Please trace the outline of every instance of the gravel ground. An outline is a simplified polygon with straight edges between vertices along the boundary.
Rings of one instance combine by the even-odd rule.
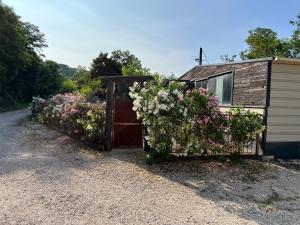
[[[0,114],[0,224],[6,225],[13,224],[143,224],[276,224],[300,224],[300,161],[282,161],[270,162],[248,161],[238,164],[227,162],[206,161],[172,162],[149,166],[144,163],[144,153],[139,150],[115,150],[109,153],[97,153],[63,135],[44,126],[32,122],[26,118],[29,114],[27,110],[18,111]]]

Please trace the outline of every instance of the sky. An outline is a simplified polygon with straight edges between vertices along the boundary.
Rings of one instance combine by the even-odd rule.
[[[43,52],[48,59],[74,67],[79,65],[89,67],[93,59],[97,57],[100,52],[110,52],[117,49],[128,50],[142,60],[142,65],[149,68],[154,72],[159,72],[167,75],[174,74],[178,77],[196,65],[195,59],[199,53],[199,47],[203,48],[208,60],[203,63],[221,63],[220,56],[226,54],[238,54],[243,50],[247,49],[245,42],[249,30],[259,27],[268,27],[277,32],[279,37],[287,37],[291,34],[292,26],[288,24],[300,11],[300,0],[185,0],[3,0],[4,3],[14,8],[15,12],[21,17],[23,21],[30,22],[38,26],[45,35],[48,46]]]

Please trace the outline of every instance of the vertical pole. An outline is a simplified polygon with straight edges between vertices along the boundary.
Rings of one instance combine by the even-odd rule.
[[[110,80],[109,80],[107,84],[106,93],[106,119],[105,123],[104,142],[104,148],[106,151],[110,151],[112,148],[112,135],[113,117],[112,113],[113,111],[113,100],[114,90],[113,85],[114,87],[114,81]]]
[[[202,57],[203,53],[203,49],[201,48],[200,47],[199,58],[199,65],[202,65],[203,59]]]
[[[255,156],[258,157],[259,155],[260,146],[259,143],[259,134],[257,134],[256,137],[256,141],[255,145],[256,143],[255,150]]]

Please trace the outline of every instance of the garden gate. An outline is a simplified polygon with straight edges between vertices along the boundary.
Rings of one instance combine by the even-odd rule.
[[[105,144],[104,146],[106,150],[111,150],[112,148],[131,147],[142,147],[143,131],[143,127],[141,121],[137,120],[136,114],[132,109],[133,105],[133,101],[129,96],[129,87],[135,82],[143,82],[147,80],[153,79],[153,77],[147,76],[109,76],[102,78],[106,86],[106,117],[105,132],[104,136],[105,140]]]

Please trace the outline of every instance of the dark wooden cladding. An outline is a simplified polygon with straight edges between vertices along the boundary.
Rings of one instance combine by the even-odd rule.
[[[106,88],[106,116],[104,136],[104,149],[110,151],[114,147],[141,147],[142,141],[143,127],[141,121],[137,121],[135,112],[132,111],[132,99],[130,99],[128,95],[129,91],[129,87],[135,82],[143,83],[144,81],[153,80],[153,76],[105,76],[101,78],[103,83]]]
[[[108,81],[106,89],[106,118],[104,136],[104,149],[108,151],[110,151],[112,148],[112,124],[113,120],[112,116],[113,104],[114,86],[114,82],[111,80],[109,81]]]
[[[233,99],[233,105],[259,106],[264,106],[265,104],[266,81],[268,69],[268,60],[265,61],[255,62],[235,63],[212,65],[197,66],[188,72],[182,77],[179,79],[186,80],[196,80],[205,78],[212,75],[230,71],[234,71]]]

